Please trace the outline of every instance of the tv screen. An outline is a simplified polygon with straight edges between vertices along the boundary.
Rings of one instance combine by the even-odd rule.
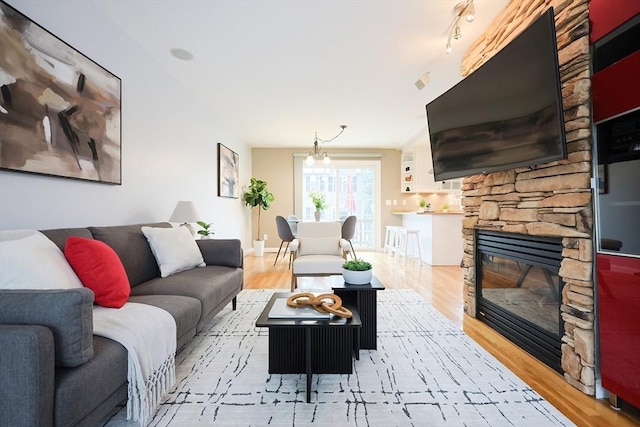
[[[426,106],[435,181],[439,181],[554,161],[566,158],[566,147],[553,8],[552,7],[511,42],[474,72]]]

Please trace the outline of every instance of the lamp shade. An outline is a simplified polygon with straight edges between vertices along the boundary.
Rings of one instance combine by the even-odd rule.
[[[170,222],[185,223],[193,223],[197,222],[200,218],[198,214],[192,201],[179,201],[169,219]]]

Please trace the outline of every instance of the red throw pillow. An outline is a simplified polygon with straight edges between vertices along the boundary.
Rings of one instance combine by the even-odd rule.
[[[104,242],[98,240],[76,237],[69,237],[66,242],[64,252],[68,261],[85,287],[91,289],[95,295],[95,303],[104,307],[119,308],[123,306],[128,299],[131,290],[127,275],[120,259],[114,250]]]

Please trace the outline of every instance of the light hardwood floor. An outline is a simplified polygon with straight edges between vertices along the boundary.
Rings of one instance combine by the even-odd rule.
[[[575,423],[579,426],[603,427],[608,426],[640,426],[640,422],[633,421],[628,415],[609,408],[608,401],[594,399],[585,395],[568,384],[561,375],[547,367],[479,321],[463,314],[462,283],[462,270],[456,266],[445,266],[435,267],[424,264],[420,265],[415,261],[407,262],[404,266],[393,261],[391,257],[382,253],[368,252],[358,252],[359,257],[372,262],[374,266],[374,274],[380,279],[387,289],[412,289],[429,302],[453,323],[461,328],[471,337]],[[288,254],[274,266],[275,254],[267,251],[263,257],[256,257],[252,254],[245,255],[245,289],[289,289],[291,273],[288,267]],[[303,285],[309,281],[328,281],[328,278],[300,278],[298,284]]]

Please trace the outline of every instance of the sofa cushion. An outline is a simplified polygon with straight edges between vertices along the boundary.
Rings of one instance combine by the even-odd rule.
[[[205,265],[202,255],[191,233],[187,227],[165,228],[141,227],[141,230],[147,239],[161,272],[163,278],[178,272]]]
[[[195,298],[185,296],[173,295],[143,295],[139,296],[130,296],[129,302],[141,303],[151,305],[162,309],[170,313],[176,322],[177,349],[181,348],[195,336],[197,325],[201,315],[201,306],[200,301]]]
[[[341,255],[341,248],[339,239],[332,237],[306,237],[302,238],[299,238],[299,244],[298,255]]]
[[[59,426],[94,425],[103,425],[96,422],[88,422],[87,418],[111,396],[115,393],[120,392],[116,396],[115,403],[127,398],[127,378],[128,364],[127,351],[124,346],[113,340],[95,335],[94,340],[95,355],[88,363],[72,369],[64,368],[57,368],[55,374],[54,425]]]
[[[55,244],[63,252],[66,244],[67,238],[71,236],[82,237],[91,239],[93,237],[91,233],[88,228],[64,228],[60,229],[41,230],[41,232]]]
[[[102,241],[77,237],[69,237],[65,249],[65,256],[84,285],[95,293],[94,303],[105,307],[118,308],[122,307],[129,297],[131,287],[130,287],[127,276],[121,261],[115,251]]]
[[[55,347],[55,366],[74,367],[85,363],[93,357],[93,293],[89,289],[81,287],[76,289],[56,290],[0,290],[0,324],[33,325],[41,325],[50,328],[53,332]]]
[[[155,223],[153,224],[145,224],[118,226],[102,227],[91,227],[89,228],[94,238],[102,241],[109,245],[118,255],[122,262],[128,277],[130,285],[134,287],[149,280],[160,276],[160,271],[154,257],[146,238],[141,231],[141,226],[163,227],[168,228],[172,226],[168,223]]]
[[[13,231],[0,231],[0,289],[60,289],[81,288],[82,284],[69,265],[59,248],[50,240],[40,232],[33,230],[15,230]]]
[[[210,312],[221,309],[220,304],[226,304],[230,296],[238,293],[242,287],[243,279],[243,270],[235,268],[219,266],[207,266],[189,270],[164,278],[153,279],[132,289],[131,295],[183,295],[198,299],[201,304],[201,317],[198,323],[198,329],[202,328],[204,319],[208,319]]]
[[[342,257],[334,255],[311,255],[307,256],[303,256],[296,258],[293,267],[293,274],[297,275],[324,274],[328,275],[335,274],[342,274],[342,266],[345,260]]]

